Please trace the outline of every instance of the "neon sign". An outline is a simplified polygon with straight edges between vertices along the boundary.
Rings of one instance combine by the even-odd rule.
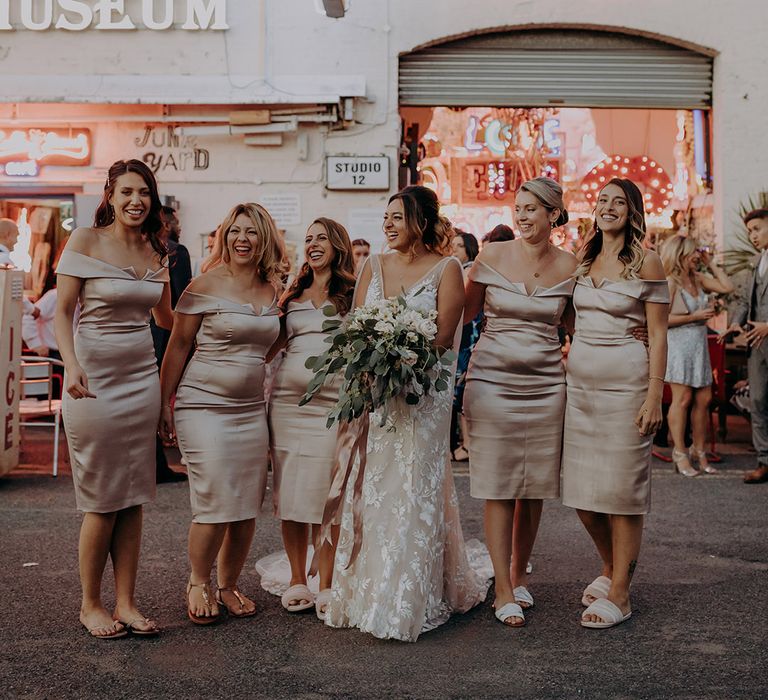
[[[0,130],[0,171],[9,176],[37,176],[41,165],[49,165],[86,166],[90,164],[91,154],[90,130],[85,129],[34,129]]]

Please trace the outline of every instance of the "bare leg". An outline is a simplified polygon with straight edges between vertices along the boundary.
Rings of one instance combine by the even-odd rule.
[[[281,520],[282,537],[291,568],[291,576],[290,585],[306,584],[306,564],[310,527],[307,523],[285,520]],[[305,599],[289,601],[291,605],[302,605],[311,602]]]
[[[227,528],[227,523],[194,523],[190,524],[188,544],[191,569],[190,582],[196,584],[209,583],[212,568],[225,536]],[[190,612],[197,617],[216,617],[220,612],[213,598],[210,602],[210,606],[205,604],[202,588],[196,586],[190,590],[188,603]]]
[[[493,566],[495,581],[495,598],[494,605],[497,610],[506,604],[515,601],[510,573],[510,562],[512,550],[512,535],[515,517],[516,504],[514,500],[485,500],[485,530],[486,540]],[[520,619],[513,616],[509,621],[513,622]]]
[[[318,556],[319,588],[321,591],[332,587],[333,571],[337,540],[332,538],[332,542],[326,542],[321,546]],[[316,547],[319,536],[320,525],[312,525],[312,531],[313,541]]]
[[[511,577],[513,587],[528,585],[528,576],[526,572],[526,567],[532,553],[540,522],[543,506],[543,499],[517,499],[515,506],[512,545]]]
[[[691,413],[692,435],[693,448],[698,453],[704,451],[706,448],[705,444],[707,435],[708,421],[708,410],[712,395],[711,387],[704,387],[694,390],[693,403],[693,407]]]
[[[232,590],[236,588],[239,577],[248,555],[255,530],[255,517],[250,519],[229,523],[223,542],[218,554],[217,576],[221,599],[227,604],[231,612],[241,610],[242,614],[248,614],[254,611],[256,607],[252,601],[241,594],[242,603]]]
[[[595,544],[602,561],[602,565],[601,575],[612,578],[613,572],[613,554],[611,516],[606,514],[587,511],[577,509],[577,513],[582,523]]]
[[[671,383],[672,401],[670,405],[667,418],[674,445],[674,449],[679,453],[686,453],[685,440],[685,433],[688,411],[692,398],[692,391],[691,387],[679,384]],[[681,463],[681,467],[687,469],[692,468],[690,462],[687,457],[680,457]]]
[[[91,630],[94,636],[111,636],[120,626],[116,626],[101,600],[101,585],[105,566],[109,552],[117,513],[88,513],[84,514],[79,536],[79,570],[82,589],[82,598],[80,616],[81,623]]]
[[[147,631],[157,627],[153,622],[146,622],[143,614],[137,609],[135,601],[135,590],[141,542],[143,510],[141,505],[121,510],[117,513],[113,533],[111,551],[115,577],[116,598],[115,617],[123,622],[130,623],[137,629]]]
[[[640,515],[612,515],[613,546],[613,573],[611,587],[607,598],[622,610],[625,616],[631,609],[629,595],[630,584],[638,559],[641,545],[644,516]],[[603,621],[598,615],[589,614],[583,617],[587,621]]]

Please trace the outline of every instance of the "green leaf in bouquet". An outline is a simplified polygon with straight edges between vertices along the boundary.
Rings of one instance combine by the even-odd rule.
[[[341,327],[343,322],[337,319],[331,319],[327,320],[323,320],[322,329],[325,332],[329,332],[334,331]]]
[[[448,387],[448,383],[443,379],[442,378],[438,378],[435,382],[434,387],[435,385],[435,389],[439,392],[445,391]]]
[[[324,306],[322,310],[324,315],[328,317],[332,317],[337,315],[337,308],[331,303],[329,303]],[[339,321],[339,326],[341,323]]]
[[[351,380],[359,369],[357,365],[353,363],[349,363],[346,368],[344,375],[345,380]]]
[[[345,364],[345,359],[342,357],[335,357],[331,362],[328,368],[327,372],[330,374],[334,374],[340,370]]]
[[[298,404],[299,407],[306,405],[312,398],[312,395],[308,393],[305,393],[301,398]]]
[[[315,364],[320,358],[319,356],[311,356],[306,359],[306,360],[304,364],[305,368],[309,369],[313,369]]]
[[[324,384],[327,374],[324,372],[315,374],[308,384],[306,393],[311,395],[317,392],[320,387]]]
[[[407,393],[405,399],[407,404],[410,405],[417,405],[419,402],[419,398],[416,394],[412,393],[408,392],[410,393]]]
[[[425,369],[430,370],[438,361],[438,357],[435,353],[431,352],[427,358],[424,364]]]
[[[455,351],[449,350],[445,352],[440,356],[440,362],[444,365],[450,365],[455,361],[457,356]]]

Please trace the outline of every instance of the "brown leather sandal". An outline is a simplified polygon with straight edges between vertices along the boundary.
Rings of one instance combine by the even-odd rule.
[[[189,607],[189,595],[192,589],[198,587],[202,589],[202,595],[205,607],[212,611],[212,599],[209,582],[193,584],[190,579],[187,584],[186,597],[187,614],[190,620],[194,623],[200,625],[210,625],[220,620],[222,616],[220,609],[216,615],[206,616],[198,616],[193,614]]]
[[[216,596],[216,602],[221,606],[227,609],[228,613],[234,617],[249,617],[256,614],[256,608],[250,611],[246,609],[246,600],[237,587],[236,585],[231,587],[217,587]],[[224,591],[230,592],[238,599],[239,606],[230,606],[222,599],[221,592]]]

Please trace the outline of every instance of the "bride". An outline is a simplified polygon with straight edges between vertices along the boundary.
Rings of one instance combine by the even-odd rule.
[[[448,455],[452,387],[443,392],[429,391],[416,406],[408,406],[401,397],[392,401],[386,426],[380,427],[379,410],[371,416],[361,493],[354,494],[360,463],[353,467],[344,501],[331,597],[326,614],[326,624],[332,627],[355,627],[381,638],[415,641],[421,633],[444,623],[452,612],[463,612],[484,600],[488,587],[468,565]],[[450,222],[439,214],[438,198],[429,188],[411,185],[389,199],[383,227],[392,254],[370,257],[362,271],[355,294],[354,306],[403,294],[409,306],[422,310],[438,310],[436,345],[443,350],[452,347],[464,304],[462,268],[457,259],[448,256],[452,235]],[[355,540],[353,508],[362,508],[362,542],[356,558],[350,562]]]

